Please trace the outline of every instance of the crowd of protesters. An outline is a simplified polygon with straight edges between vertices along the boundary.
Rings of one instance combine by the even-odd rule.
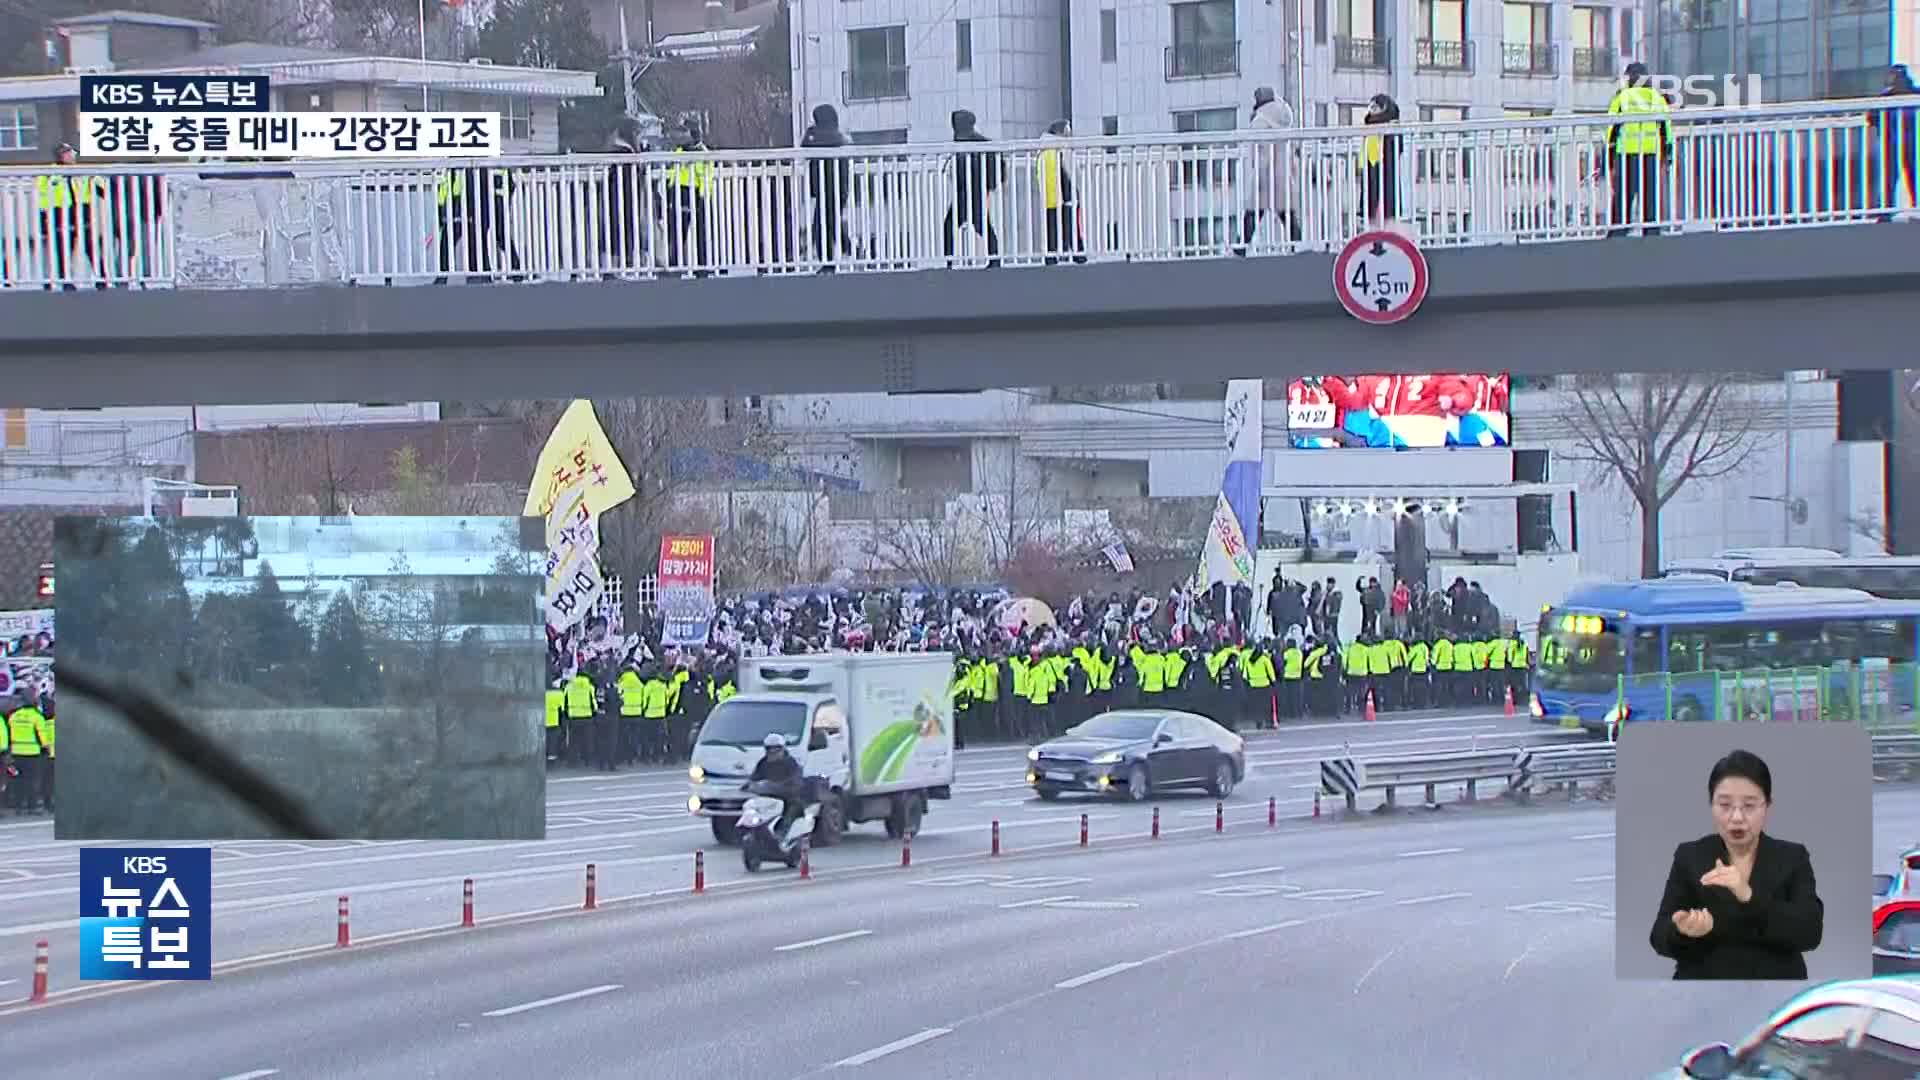
[[[55,706],[52,666],[56,637],[50,629],[16,636],[3,643],[4,657],[0,657],[0,706],[5,718],[0,719],[0,798],[15,815],[51,814],[54,808]]]
[[[833,589],[731,597],[720,603],[705,643],[675,644],[664,640],[665,620],[646,607],[628,633],[598,617],[550,641],[546,720],[551,761],[610,771],[629,765],[681,763],[710,708],[737,693],[741,658],[839,651],[949,652],[956,657],[951,689],[959,745],[971,739],[1042,740],[1106,709],[1142,706],[1192,710],[1241,731],[1299,719],[1416,708],[1494,706],[1524,700],[1532,654],[1477,584],[1458,579],[1446,591],[1365,577],[1352,583],[1360,615],[1357,634],[1342,641],[1341,618],[1348,592],[1333,577],[1308,583],[1276,576],[1257,619],[1252,588],[1172,589],[1163,597],[1136,591],[1077,595],[1058,610],[1010,599],[1004,590]]]

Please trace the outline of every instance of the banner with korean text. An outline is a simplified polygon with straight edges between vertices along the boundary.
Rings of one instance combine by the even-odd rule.
[[[710,536],[683,536],[662,537],[657,582],[657,602],[663,618],[662,644],[666,646],[704,645],[707,641],[716,609],[715,587],[714,537]]]
[[[635,486],[595,414],[590,400],[574,400],[558,420],[537,462],[523,515],[546,520],[549,555],[547,563],[546,607],[548,626],[558,633],[574,626],[592,613],[607,589],[599,561],[598,517],[635,496]]]

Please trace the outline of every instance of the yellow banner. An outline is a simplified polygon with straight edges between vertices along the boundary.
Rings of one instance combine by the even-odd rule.
[[[584,481],[587,510],[595,517],[635,496],[634,484],[602,428],[588,399],[574,400],[556,423],[534,470],[524,515],[547,518],[562,492]]]

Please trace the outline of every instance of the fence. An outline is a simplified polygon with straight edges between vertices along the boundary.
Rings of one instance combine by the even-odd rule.
[[[1621,676],[1616,680],[1615,703],[1632,720],[1659,718],[1679,720],[1860,722],[1877,729],[1913,725],[1916,701],[1920,701],[1920,665],[1869,661],[1822,666]]]
[[[1195,259],[1332,250],[1378,221],[1393,220],[1432,247],[1575,241],[1623,229],[1772,229],[1867,222],[1895,211],[1916,156],[1901,122],[1877,123],[1890,104],[1883,99],[1674,113],[1671,148],[1654,170],[1611,168],[1604,148],[1608,117],[1566,116],[1261,133],[1236,132],[903,147],[506,159],[491,163],[317,163],[0,169],[0,287],[257,287],[324,283],[419,284],[457,277],[521,281],[929,269],[994,260],[1006,265]]]

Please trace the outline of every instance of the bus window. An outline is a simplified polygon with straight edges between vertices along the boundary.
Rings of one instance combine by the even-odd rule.
[[[1823,624],[1809,620],[1782,623],[1773,634],[1773,654],[1767,666],[1787,668],[1824,666],[1829,662],[1830,652],[1825,638]]]
[[[1660,672],[1664,670],[1660,631],[1657,627],[1653,628],[1642,627],[1634,631],[1630,668],[1631,674],[1638,675]]]
[[[1610,623],[1602,632],[1578,632],[1565,624],[1574,621],[1557,618],[1542,624],[1539,668],[1536,675],[1542,689],[1589,693],[1606,693],[1616,688],[1618,677],[1625,673],[1623,640]]]
[[[1704,631],[1697,629],[1669,628],[1668,663],[1666,670],[1673,673],[1693,673],[1706,669],[1706,636]]]
[[[1858,648],[1858,659],[1878,659],[1897,664],[1911,662],[1915,656],[1914,619],[1869,620],[1861,624],[1861,638]]]
[[[1728,624],[1703,628],[1705,643],[1703,669],[1724,672],[1739,671],[1751,665],[1749,661],[1749,641],[1752,628],[1737,624]]]

